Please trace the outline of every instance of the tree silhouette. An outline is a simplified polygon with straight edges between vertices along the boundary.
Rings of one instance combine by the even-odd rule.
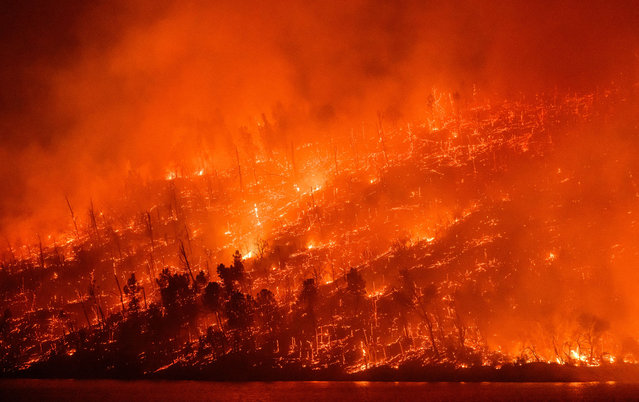
[[[227,294],[231,294],[242,287],[245,279],[245,273],[244,266],[241,259],[241,255],[237,249],[233,256],[233,263],[230,267],[226,267],[224,264],[220,264],[217,269],[218,275],[222,281]]]
[[[204,294],[202,295],[203,305],[210,310],[215,313],[218,324],[221,330],[223,330],[221,321],[220,314],[223,308],[224,296],[222,287],[216,282],[209,282],[209,283],[204,290]]]
[[[362,306],[366,293],[365,286],[366,284],[363,278],[357,269],[351,268],[346,276],[347,282],[347,292],[351,295],[354,300],[353,308],[355,314],[358,314],[360,309]]]
[[[365,282],[363,278],[359,272],[356,268],[351,268],[349,272],[348,272],[346,276],[347,280],[347,288],[348,292],[355,296],[359,297],[363,297],[366,293],[365,288]]]
[[[128,307],[129,311],[134,312],[138,312],[140,308],[140,302],[139,293],[143,290],[136,280],[135,273],[132,273],[126,284],[123,289],[124,293],[126,294],[129,299]]]
[[[266,289],[262,289],[258,294],[255,301],[255,314],[258,326],[262,331],[267,333],[267,346],[270,351],[274,350],[276,342],[276,336],[280,329],[282,322],[280,309],[272,292]]]
[[[317,301],[318,297],[318,289],[314,279],[311,278],[304,280],[302,289],[299,296],[298,301],[303,307],[307,314],[314,316],[315,305]]]
[[[193,290],[190,286],[190,279],[188,274],[171,273],[169,269],[165,268],[161,273],[159,278],[156,281],[160,289],[162,304],[167,314],[169,322],[172,326],[179,326],[184,322],[190,321],[195,318],[197,311],[194,297],[195,295]]]
[[[233,275],[231,267],[227,267],[223,264],[219,264],[217,268],[217,272],[224,286],[225,290],[229,293],[233,291],[234,286],[234,282]]]
[[[198,291],[202,289],[206,286],[207,286],[208,280],[208,274],[206,274],[202,269],[195,278],[195,284],[198,290]]]
[[[253,315],[252,317],[253,310],[251,304],[252,300],[240,292],[234,291],[230,296],[225,305],[225,312],[227,316],[229,328],[239,330],[246,330],[252,322]]]
[[[315,281],[312,277],[308,279],[304,280],[297,302],[298,308],[298,313],[297,322],[295,326],[295,331],[300,339],[304,339],[309,342],[315,339],[317,323],[316,307],[318,299],[318,289]]]
[[[226,344],[225,335],[220,331],[215,329],[211,326],[209,326],[206,331],[206,335],[200,337],[198,353],[202,356],[212,353],[217,357],[223,356],[226,352]]]

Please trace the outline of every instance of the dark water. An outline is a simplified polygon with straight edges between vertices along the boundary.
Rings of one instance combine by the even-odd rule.
[[[326,400],[353,401],[391,400],[404,401],[417,401],[462,400],[467,401],[532,400],[536,401],[563,400],[639,400],[639,384],[615,383],[469,383],[345,382],[277,382],[225,383],[178,381],[174,382],[152,381],[70,380],[0,380],[0,401],[40,401],[44,400],[77,401],[101,401],[122,400],[145,401],[202,400],[245,401],[252,400],[285,402],[303,400],[310,402]]]

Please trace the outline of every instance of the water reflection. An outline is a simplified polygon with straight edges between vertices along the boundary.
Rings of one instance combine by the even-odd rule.
[[[427,383],[411,382],[369,382],[365,381],[351,382],[273,382],[227,383],[184,381],[116,381],[106,380],[88,381],[66,380],[0,380],[0,400],[8,401],[57,400],[68,402],[89,400],[100,401],[118,400],[147,401],[166,401],[179,400],[212,401],[216,400],[231,401],[283,401],[288,402],[301,400],[312,401],[339,400],[363,401],[384,400],[426,400],[433,401],[466,400],[492,401],[509,400],[620,400],[639,399],[639,384],[609,382],[593,383]]]

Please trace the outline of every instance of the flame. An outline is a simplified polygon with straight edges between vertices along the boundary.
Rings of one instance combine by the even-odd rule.
[[[176,172],[172,171],[171,171],[166,174],[165,178],[167,181],[171,181],[177,178],[177,176]]]
[[[261,223],[258,212],[257,204],[254,204],[254,209],[255,217],[257,221],[257,225],[260,226],[261,226]]]

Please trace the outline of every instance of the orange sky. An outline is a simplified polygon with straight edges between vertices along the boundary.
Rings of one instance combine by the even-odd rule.
[[[615,80],[627,86],[637,81],[639,8],[630,1],[568,1],[450,2],[397,1],[301,2],[109,1],[87,2],[73,0],[57,2],[41,1],[10,2],[1,8],[0,124],[0,234],[13,238],[19,228],[29,232],[68,224],[64,194],[82,206],[90,199],[107,200],[131,170],[149,178],[163,175],[168,167],[200,158],[203,148],[223,167],[230,151],[239,141],[240,126],[255,127],[262,113],[287,119],[289,131],[282,133],[299,139],[341,134],[362,120],[374,120],[377,110],[409,117],[418,115],[432,86],[469,95],[475,83],[485,94],[501,93],[506,95],[558,90],[591,90]]]

